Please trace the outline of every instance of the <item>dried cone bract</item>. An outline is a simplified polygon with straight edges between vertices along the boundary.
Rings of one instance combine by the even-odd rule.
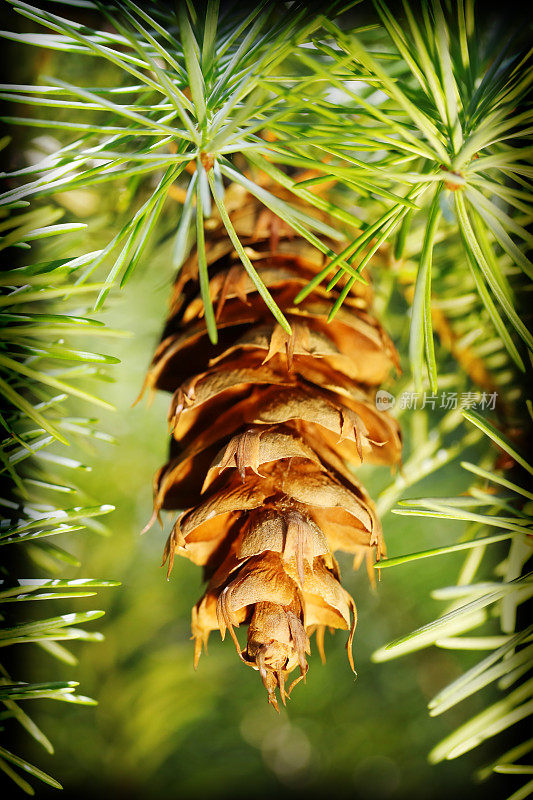
[[[356,567],[366,558],[372,580],[372,563],[383,554],[382,531],[371,500],[350,469],[364,462],[394,465],[400,461],[401,443],[397,422],[374,406],[375,390],[396,363],[396,353],[390,339],[368,311],[372,290],[362,282],[356,285],[332,323],[326,323],[332,300],[344,285],[342,279],[332,294],[317,286],[300,305],[293,304],[297,294],[325,266],[325,257],[238,185],[230,185],[224,198],[236,231],[258,273],[291,325],[291,336],[277,324],[239,260],[219,218],[215,214],[206,223],[206,251],[219,340],[215,346],[208,339],[199,289],[197,257],[194,251],[179,274],[172,297],[169,320],[147,376],[148,387],[173,392],[169,418],[173,434],[170,461],[156,474],[154,486],[154,515],[163,510],[186,509],[176,521],[164,552],[170,571],[176,553],[204,567],[207,589],[191,613],[196,665],[211,631],[230,632],[241,660],[260,673],[271,703],[277,708],[277,689],[283,702],[293,685],[306,675],[312,633],[322,658],[325,628],[348,630],[348,658],[353,669],[352,642],[356,620],[355,602],[342,586],[334,551],[352,553]],[[247,625],[247,644],[242,650],[234,629]],[[288,687],[287,676],[296,669],[297,678]],[[331,249],[339,244],[323,239]]]

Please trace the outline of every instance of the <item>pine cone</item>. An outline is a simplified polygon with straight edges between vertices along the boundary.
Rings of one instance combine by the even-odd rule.
[[[332,323],[326,323],[333,295],[317,285],[301,304],[294,305],[295,296],[324,267],[324,256],[237,184],[226,189],[225,203],[241,242],[268,289],[292,326],[289,336],[273,318],[239,260],[219,218],[214,214],[206,223],[206,252],[210,278],[209,289],[216,311],[219,341],[213,346],[207,334],[198,282],[198,263],[195,251],[184,265],[175,284],[168,322],[148,373],[146,386],[173,392],[169,418],[173,434],[169,461],[154,477],[154,511],[182,509],[167,542],[164,557],[170,573],[176,552],[203,566],[208,589],[192,611],[195,667],[212,630],[230,633],[242,661],[259,671],[271,702],[277,709],[276,689],[283,702],[295,683],[305,677],[312,633],[323,661],[325,627],[348,630],[348,659],[353,670],[352,644],[357,611],[351,595],[342,587],[334,551],[353,553],[355,568],[366,558],[370,579],[374,579],[373,563],[384,551],[381,527],[371,500],[350,469],[364,463],[397,465],[402,452],[397,422],[374,406],[375,388],[397,363],[396,350],[376,320],[367,311],[372,298],[370,286],[357,282]],[[241,650],[234,628],[247,624],[247,646]],[[285,689],[287,675],[297,667],[300,675]],[[329,222],[324,216],[306,206],[305,211]],[[326,241],[332,250],[339,244]]]

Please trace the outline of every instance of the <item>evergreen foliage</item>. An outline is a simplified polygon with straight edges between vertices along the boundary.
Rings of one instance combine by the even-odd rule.
[[[75,473],[88,467],[67,456],[69,442],[78,437],[112,438],[95,428],[96,419],[73,416],[68,400],[74,396],[96,407],[108,406],[105,400],[79,387],[76,379],[90,377],[107,364],[116,363],[117,358],[79,350],[62,344],[78,334],[85,340],[88,330],[99,330],[102,324],[90,318],[68,313],[68,297],[74,288],[70,276],[76,268],[71,259],[36,262],[13,268],[2,277],[0,381],[3,396],[1,457],[3,471],[10,480],[12,491],[1,499],[4,511],[0,542],[9,552],[2,569],[2,621],[1,640],[4,647],[33,643],[53,657],[73,666],[78,660],[60,641],[101,641],[102,635],[79,627],[100,617],[103,611],[70,612],[43,618],[37,612],[28,614],[22,603],[94,596],[96,588],[116,586],[116,581],[77,578],[73,580],[57,577],[65,567],[79,564],[69,551],[49,539],[59,535],[63,544],[65,536],[85,529],[102,530],[94,518],[114,510],[110,505],[88,505],[76,485]],[[5,720],[14,719],[49,752],[54,752],[51,742],[24,708],[27,700],[46,698],[80,704],[92,704],[92,699],[76,693],[76,681],[23,682],[3,666],[0,690]],[[62,215],[62,209],[46,206],[36,209],[20,208],[28,203],[13,203],[4,210],[1,247],[14,259],[17,246],[29,251],[30,244],[55,235],[64,236],[80,227],[79,223],[55,223]],[[56,780],[3,746],[0,751],[0,766],[25,792],[34,793],[20,770],[60,789]],[[20,577],[20,569],[29,570],[43,570],[49,578]],[[96,287],[85,284],[83,294],[94,293]],[[74,476],[72,481],[64,476],[70,471]],[[14,656],[14,667],[20,669],[20,664]],[[62,308],[57,308],[57,299],[62,300]]]
[[[526,297],[530,279],[531,165],[529,88],[532,76],[521,33],[500,16],[476,14],[473,2],[331,3],[326,12],[301,3],[264,2],[244,12],[240,4],[147,3],[75,1],[34,5],[9,0],[16,12],[29,21],[26,31],[2,33],[21,47],[52,49],[87,64],[87,80],[80,86],[49,75],[33,85],[2,85],[1,98],[11,105],[3,121],[55,134],[61,144],[38,161],[10,168],[3,196],[0,246],[22,262],[2,278],[0,380],[4,396],[2,462],[12,484],[0,543],[23,549],[51,578],[17,585],[14,571],[5,572],[0,601],[7,603],[4,645],[28,640],[69,664],[76,660],[58,640],[99,638],[77,626],[96,617],[98,612],[26,621],[21,600],[84,596],[111,581],[58,582],[54,565],[73,562],[68,552],[48,541],[48,536],[96,526],[92,518],[111,509],[75,500],[77,488],[54,473],[57,467],[81,469],[63,450],[74,437],[101,436],[92,420],[71,415],[69,397],[102,406],[106,401],[83,386],[115,359],[85,351],[85,339],[102,326],[82,311],[88,297],[98,311],[116,285],[124,286],[136,269],[149,269],[145,254],[168,234],[168,203],[178,200],[182,206],[173,246],[173,267],[181,268],[195,237],[201,251],[204,219],[215,206],[239,259],[274,317],[288,331],[289,325],[237,236],[221,191],[230,181],[239,184],[330,260],[298,297],[299,301],[322,282],[329,292],[346,279],[329,312],[332,320],[356,282],[365,282],[365,268],[375,263],[381,315],[407,359],[406,376],[395,393],[480,392],[499,395],[496,407],[486,414],[428,407],[411,415],[397,403],[408,453],[402,470],[381,493],[377,508],[383,515],[416,483],[476,443],[479,463],[464,463],[466,493],[458,497],[427,497],[399,504],[394,513],[467,522],[460,542],[383,561],[382,570],[464,549],[467,556],[456,585],[437,592],[448,605],[435,621],[375,653],[378,661],[431,645],[490,653],[432,699],[429,712],[436,716],[495,681],[503,695],[432,750],[431,760],[455,758],[531,714],[531,632],[522,606],[532,593],[529,573],[532,497],[526,481],[533,470],[525,454],[525,435],[531,424],[522,389],[533,349]],[[93,187],[104,193],[110,181],[125,187],[131,215],[103,248],[49,260],[33,253],[57,235],[68,245],[80,224],[61,221],[53,195]],[[84,703],[71,682],[26,685],[3,673],[5,717],[14,717],[50,751],[51,744],[18,703],[39,696]],[[521,741],[482,773],[530,774],[531,767],[523,762],[533,743]],[[56,781],[7,750],[0,751],[0,766],[28,792],[31,788],[16,768],[56,785]],[[336,225],[326,224],[266,189],[261,174],[295,198],[328,213]],[[198,265],[206,323],[212,343],[218,336],[205,260]],[[395,296],[412,307],[408,342],[392,305]],[[341,241],[346,235],[350,243],[337,255],[320,237]],[[99,64],[105,63],[113,80],[91,82]],[[512,796],[519,800],[533,788],[531,780]],[[319,183],[331,188],[326,194],[310,191]]]

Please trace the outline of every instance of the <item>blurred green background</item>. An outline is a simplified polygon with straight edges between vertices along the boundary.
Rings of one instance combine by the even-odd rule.
[[[306,685],[300,684],[279,716],[269,705],[258,675],[238,662],[232,643],[214,634],[195,674],[190,637],[190,609],[202,593],[201,569],[183,559],[177,559],[169,582],[160,566],[163,547],[173,517],[168,516],[164,533],[156,526],[143,537],[139,534],[152,512],[152,475],[166,458],[168,396],[158,395],[149,407],[145,399],[132,408],[162,328],[172,276],[170,253],[181,206],[176,202],[166,210],[159,234],[125,290],[113,293],[100,317],[112,328],[130,330],[133,336],[90,341],[94,350],[119,356],[121,364],[112,370],[113,381],[98,391],[116,406],[116,413],[100,414],[101,428],[115,436],[116,443],[76,444],[69,455],[92,467],[92,472],[81,470],[79,483],[94,502],[115,504],[117,510],[105,520],[110,536],[88,531],[57,541],[81,559],[82,568],[62,571],[62,576],[120,579],[123,587],[101,592],[97,598],[69,602],[61,611],[55,602],[53,612],[102,608],[107,615],[95,625],[106,635],[102,644],[76,644],[77,668],[58,663],[46,654],[25,661],[21,680],[76,679],[82,693],[98,699],[99,706],[87,708],[36,700],[37,720],[57,748],[50,757],[27,737],[22,744],[25,756],[61,780],[68,798],[192,798],[329,796],[373,799],[401,798],[498,797],[498,778],[483,787],[471,779],[476,767],[491,760],[491,745],[452,762],[430,767],[425,757],[433,745],[467,717],[484,707],[489,688],[441,717],[429,719],[426,701],[470,665],[468,655],[433,648],[383,664],[371,663],[372,651],[435,617],[442,607],[429,597],[431,589],[455,582],[462,561],[461,553],[386,570],[376,591],[371,590],[364,569],[354,575],[349,557],[339,557],[345,585],[357,601],[359,620],[355,642],[356,682],[348,666],[343,633],[326,638],[327,665],[313,652]],[[70,255],[102,247],[130,212],[132,185],[113,186],[57,198],[67,211],[64,221],[90,218],[90,233],[69,237]],[[390,556],[453,542],[461,529],[452,523],[388,515],[382,520]],[[16,64],[17,82],[30,82],[40,73],[60,74],[74,83],[87,65],[48,51],[30,54]],[[468,478],[455,461],[411,488],[405,496],[459,493],[467,489]],[[407,311],[395,291],[383,320],[401,351],[406,353]],[[32,133],[19,134],[10,158],[23,160],[51,146],[43,133],[34,144]],[[387,468],[365,469],[366,484],[373,498],[392,480]],[[374,272],[378,311],[390,294],[392,276]],[[65,242],[48,243],[46,257],[65,256]],[[113,74],[94,74],[92,81],[112,82]],[[39,787],[40,797],[57,796],[53,790]],[[21,53],[7,44],[8,55]]]

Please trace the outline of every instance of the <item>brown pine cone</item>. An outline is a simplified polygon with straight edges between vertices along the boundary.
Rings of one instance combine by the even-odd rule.
[[[195,666],[212,630],[229,631],[242,661],[259,671],[271,702],[277,708],[276,689],[284,702],[290,690],[306,673],[312,633],[322,658],[325,627],[349,630],[348,657],[353,670],[351,646],[356,622],[355,602],[342,586],[334,551],[352,553],[357,567],[365,557],[372,581],[374,560],[384,553],[382,531],[371,499],[349,468],[365,463],[396,465],[401,458],[401,440],[397,422],[374,405],[375,389],[398,363],[395,348],[377,321],[367,312],[373,295],[368,285],[357,282],[332,323],[326,321],[332,302],[345,285],[342,279],[332,293],[318,286],[297,306],[293,299],[324,266],[326,258],[240,186],[233,184],[226,191],[225,203],[241,241],[265,285],[290,324],[292,333],[288,335],[272,316],[243,266],[216,213],[206,223],[206,254],[210,277],[209,290],[217,314],[218,344],[212,344],[208,337],[199,290],[197,253],[193,252],[182,268],[174,287],[167,324],[147,376],[146,386],[173,392],[169,418],[173,434],[169,462],[156,474],[154,484],[154,517],[162,510],[186,509],[176,520],[163,555],[171,570],[176,552],[203,566],[208,588],[191,613]],[[234,630],[247,625],[247,645],[242,649]],[[297,667],[300,676],[286,689],[287,675]],[[305,207],[305,212],[330,223],[323,214]],[[321,237],[332,250],[339,244]]]

